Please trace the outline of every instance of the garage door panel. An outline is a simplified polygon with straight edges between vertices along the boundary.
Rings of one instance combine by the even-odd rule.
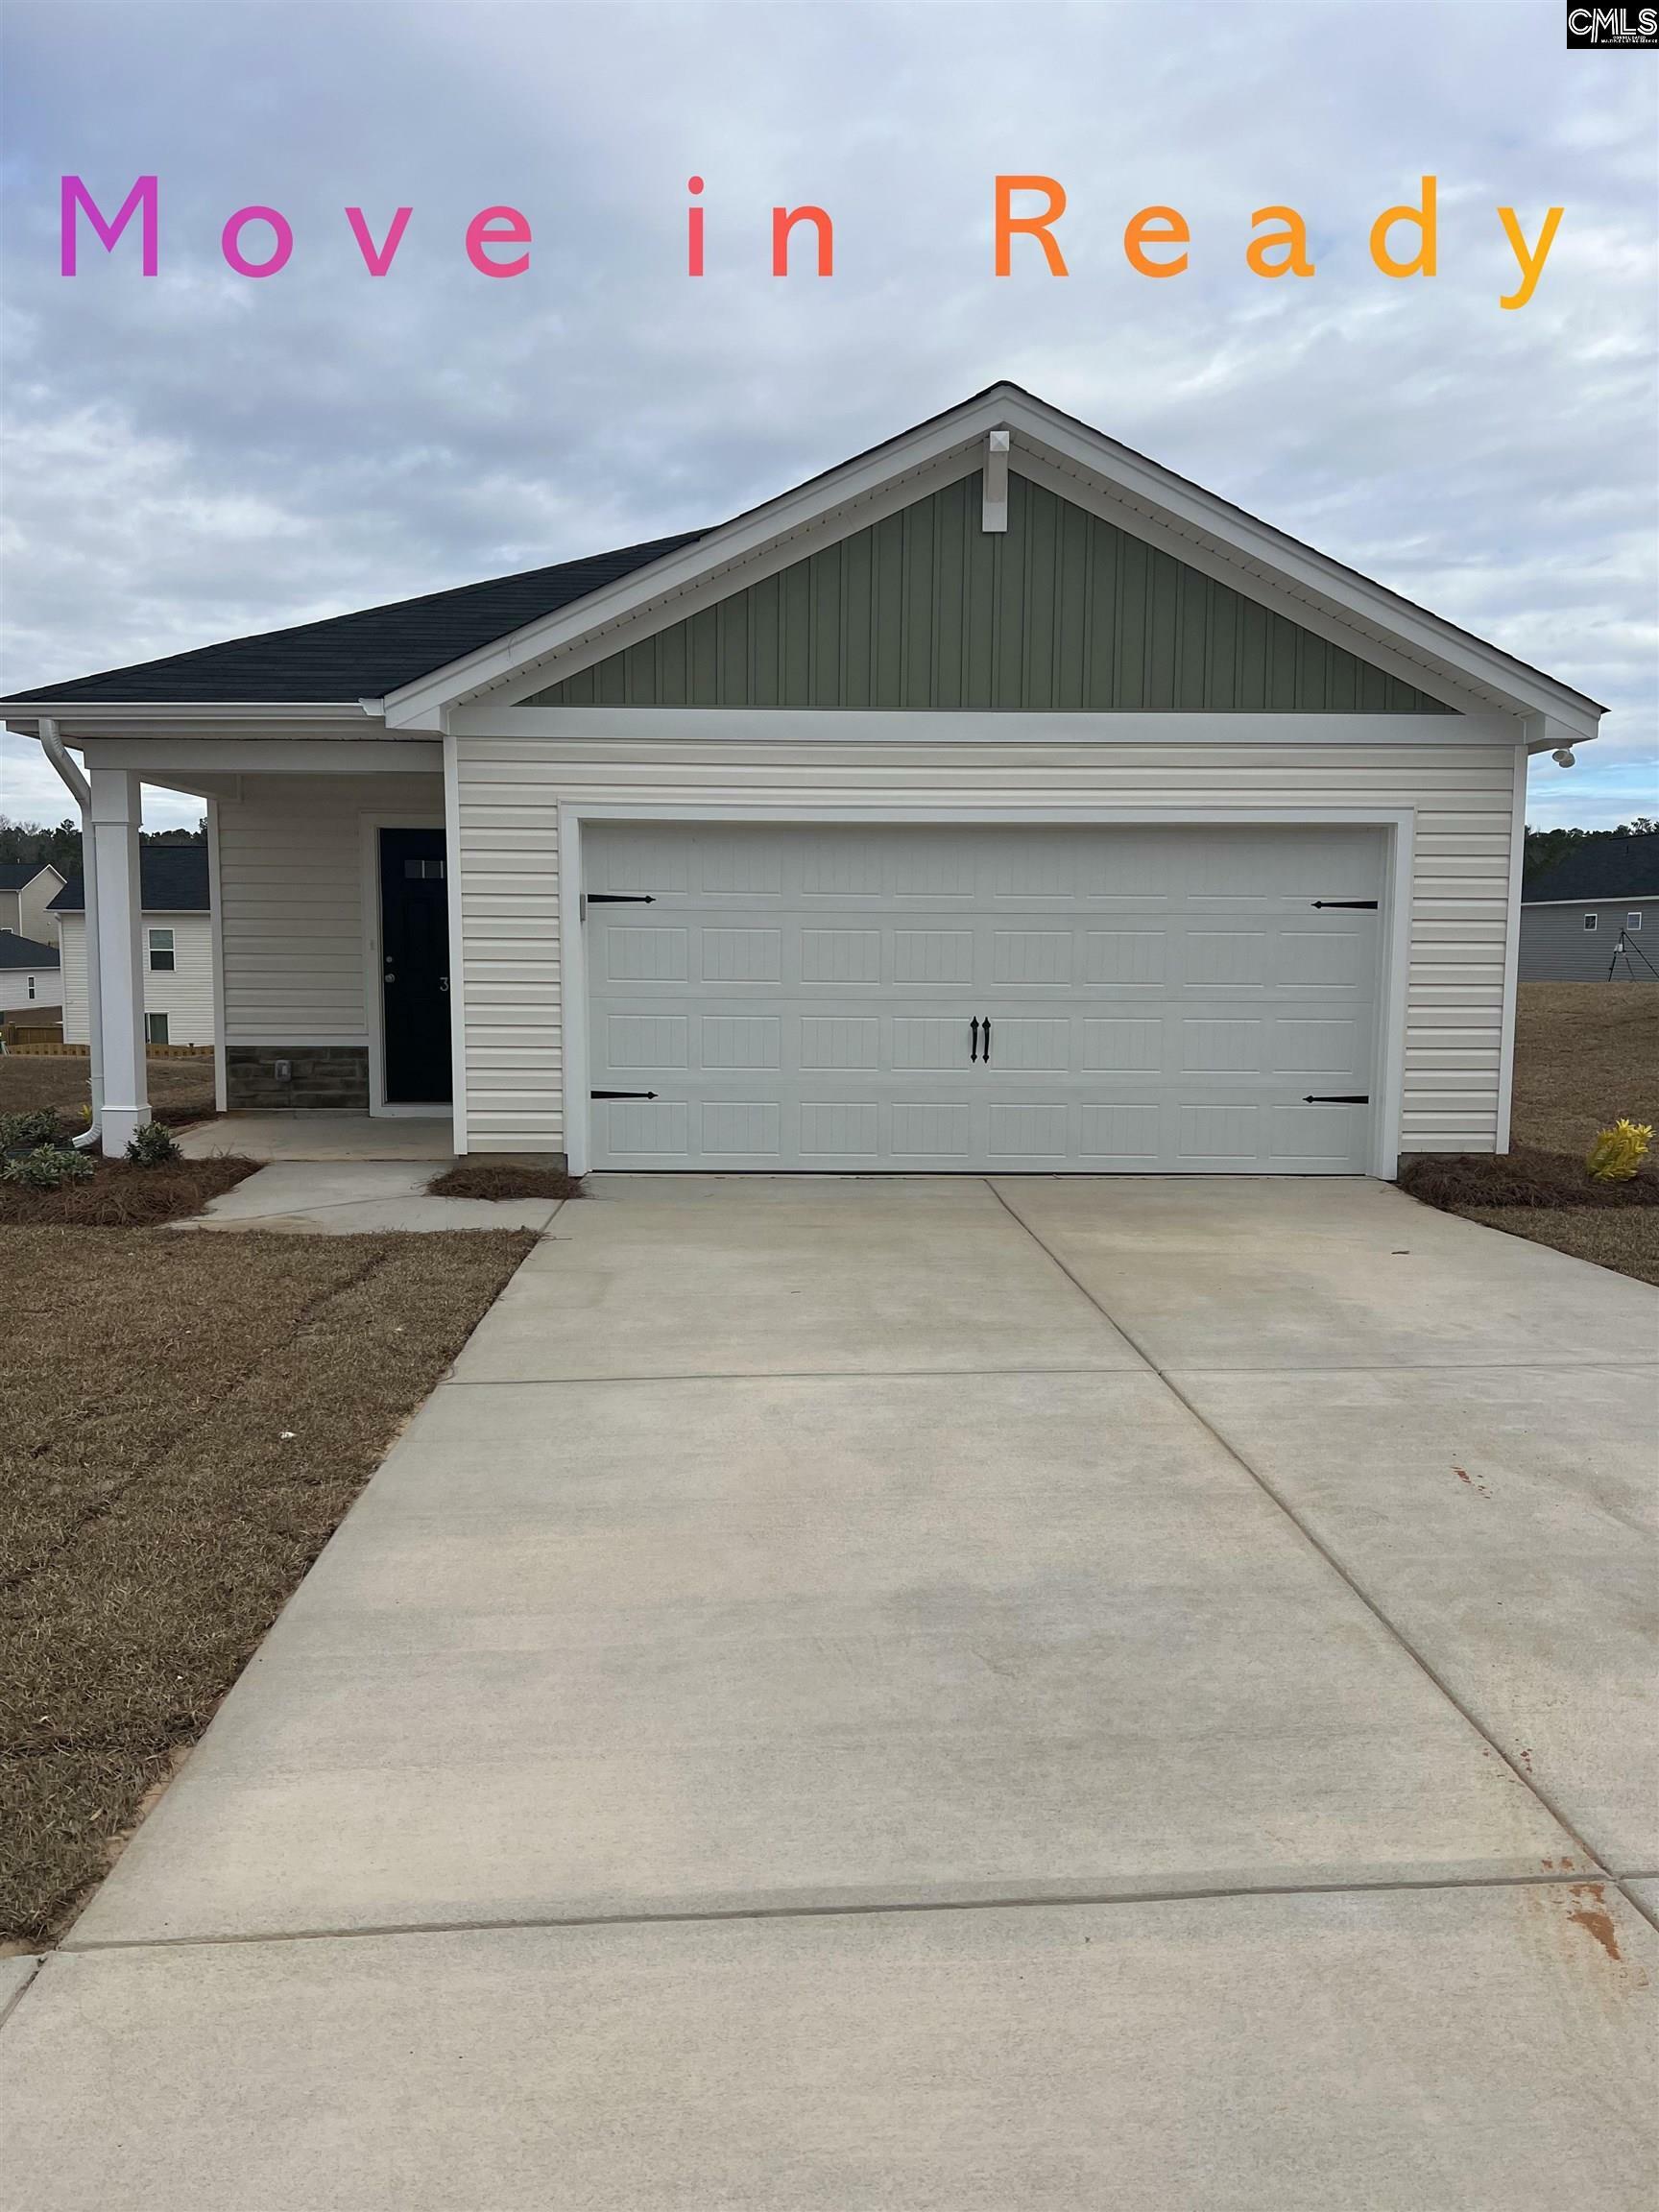
[[[1163,1070],[1165,1050],[1165,1022],[1161,1017],[1084,1017],[1079,1023],[1082,1045],[1081,1067],[1085,1072],[1158,1073]]]
[[[804,1071],[874,1070],[880,1065],[882,1022],[877,1016],[802,1016],[800,1022],[799,1064]]]
[[[878,985],[883,981],[882,934],[878,929],[809,927],[801,931],[800,978],[804,984],[842,988]]]
[[[751,1014],[705,1014],[699,1019],[700,1065],[704,1070],[781,1070],[783,1065],[782,1046],[783,1023],[781,1016]]]
[[[842,1164],[877,1165],[881,1157],[879,1106],[870,1101],[825,1100],[802,1103],[799,1118],[800,1150],[803,1161],[819,1166]]]
[[[1378,913],[1315,908],[1314,899],[1379,896],[1382,840],[1362,831],[725,827],[704,853],[698,828],[661,825],[649,836],[632,827],[613,856],[604,828],[589,833],[589,878],[655,901],[645,912],[597,910],[589,923],[593,1091],[632,1094],[592,1103],[596,1166],[740,1168],[1361,1172],[1369,1166],[1370,1111],[1306,1101],[1368,1094],[1374,1046]]]
[[[689,1068],[690,1020],[685,1015],[613,1014],[607,1017],[605,1026],[605,1058],[610,1067],[618,1070],[679,1070]]]
[[[685,982],[690,976],[691,931],[684,926],[619,924],[606,924],[598,933],[602,947],[602,975],[616,982]]]

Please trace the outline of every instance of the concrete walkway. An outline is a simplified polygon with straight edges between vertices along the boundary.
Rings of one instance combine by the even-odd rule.
[[[545,1230],[560,1208],[559,1199],[477,1200],[428,1195],[425,1186],[450,1163],[445,1159],[274,1161],[208,1203],[202,1214],[172,1225],[182,1232],[226,1232],[242,1230],[307,1234],[354,1234],[486,1230]]]
[[[905,2206],[1430,2212],[1647,2207],[1656,2175],[1659,1778],[1639,1694],[1650,1678],[1658,1297],[1627,1281],[1351,1182],[733,1182],[600,1179],[558,1218],[367,1491],[122,1863],[0,2030],[0,2173],[30,2206],[269,2212]]]

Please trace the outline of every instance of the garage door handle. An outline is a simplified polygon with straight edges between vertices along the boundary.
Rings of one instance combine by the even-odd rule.
[[[976,1062],[978,1057],[979,1021],[976,1016],[971,1022],[971,1062]]]
[[[1347,1103],[1361,1104],[1370,1102],[1370,1094],[1304,1094],[1303,1103]]]
[[[631,1099],[655,1099],[659,1094],[652,1091],[626,1091],[596,1089],[589,1092],[590,1099],[599,1100]]]
[[[991,1020],[988,1016],[983,1022],[983,1062],[988,1065],[991,1059],[991,1048],[992,1027]]]
[[[1376,900],[1316,900],[1310,902],[1315,909],[1324,908],[1338,908],[1371,910],[1378,910],[1380,902]]]

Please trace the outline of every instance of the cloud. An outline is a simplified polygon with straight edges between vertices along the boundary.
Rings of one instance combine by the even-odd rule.
[[[1604,737],[1540,804],[1651,812],[1656,698],[1654,160],[1647,70],[1566,50],[1551,11],[1479,6],[856,7],[332,5],[9,9],[2,683],[17,687],[721,518],[1007,374],[1248,508],[1610,703]],[[147,169],[161,175],[162,276],[143,281],[128,249],[57,275],[57,178],[77,169],[106,209]],[[991,179],[998,169],[1052,173],[1068,189],[1064,283],[1024,256],[1006,282],[990,276]],[[1369,261],[1369,224],[1431,172],[1441,179],[1441,275],[1392,284]],[[260,284],[231,276],[217,250],[225,217],[255,201],[281,207],[296,232],[290,268]],[[1317,276],[1264,285],[1242,263],[1253,209],[1283,201],[1307,213]],[[836,276],[769,276],[772,204],[823,204],[836,221]],[[1154,284],[1130,271],[1119,243],[1127,216],[1153,201],[1180,206],[1193,233],[1187,276]],[[527,277],[480,278],[462,251],[469,218],[500,202],[523,207],[536,230]],[[1502,312],[1516,267],[1495,211],[1503,203],[1534,238],[1547,205],[1568,210],[1534,302]],[[416,210],[393,272],[368,276],[342,210],[361,204],[377,238],[398,204]],[[709,275],[683,276],[686,177],[705,176]],[[57,805],[39,766],[8,747],[6,809]]]

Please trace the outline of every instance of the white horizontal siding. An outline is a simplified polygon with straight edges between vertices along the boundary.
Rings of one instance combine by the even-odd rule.
[[[364,953],[368,886],[364,862],[364,821],[443,817],[441,776],[325,776],[246,778],[241,798],[219,803],[219,869],[227,1044],[233,1045],[367,1045],[370,1017]]]
[[[1246,745],[928,744],[724,743],[712,738],[658,741],[469,734],[457,739],[469,1141],[474,1150],[561,1148],[564,1130],[558,821],[561,801],[774,805],[856,804],[982,808],[988,821],[1018,807],[1154,804],[1213,807],[1411,806],[1417,809],[1401,1148],[1492,1150],[1499,1118],[1505,943],[1516,755],[1509,744]]]
[[[173,913],[157,911],[141,916],[142,978],[145,1014],[166,1014],[169,1045],[211,1046],[215,1042],[210,916],[201,912]],[[85,925],[82,913],[59,916],[64,997],[63,1030],[65,1042],[85,1045],[89,1036]],[[154,973],[149,966],[149,931],[154,928],[171,929],[174,941],[175,966],[172,972]]]

